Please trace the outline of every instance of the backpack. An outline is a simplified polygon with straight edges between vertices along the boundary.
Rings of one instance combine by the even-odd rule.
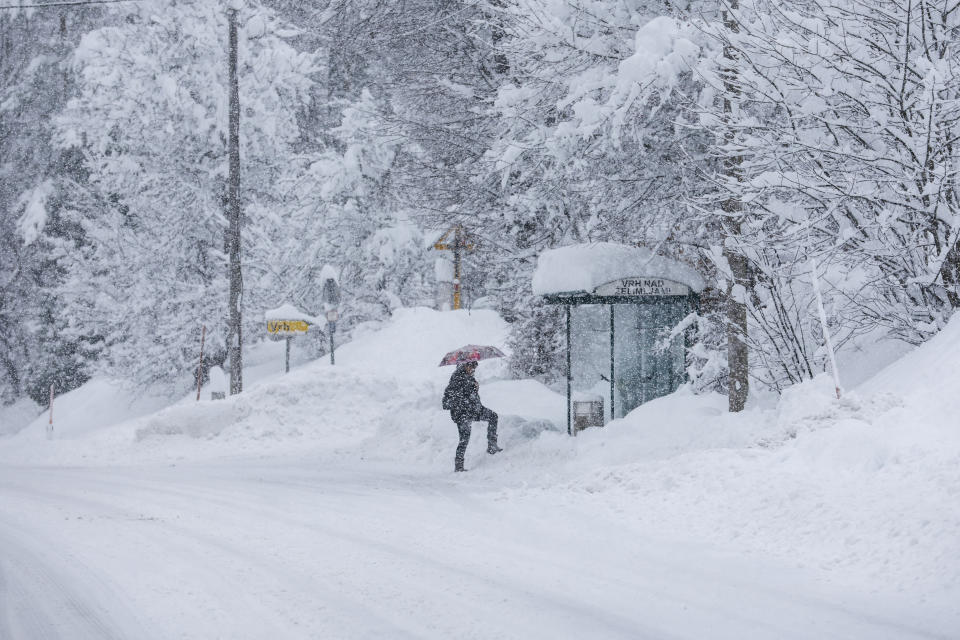
[[[453,394],[452,389],[453,385],[449,384],[445,390],[442,399],[442,408],[445,410],[451,410],[452,408]]]

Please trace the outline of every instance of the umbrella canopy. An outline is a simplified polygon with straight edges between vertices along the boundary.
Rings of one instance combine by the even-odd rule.
[[[439,366],[452,365],[457,365],[469,362],[498,357],[505,357],[504,353],[494,346],[476,345],[467,345],[448,353],[444,356]]]

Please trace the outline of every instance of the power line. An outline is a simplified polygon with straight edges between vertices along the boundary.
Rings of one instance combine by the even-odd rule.
[[[38,9],[52,7],[63,7],[87,5],[109,4],[131,2],[138,2],[142,0],[79,0],[75,1],[67,1],[25,5],[0,5],[0,10],[5,9]]]

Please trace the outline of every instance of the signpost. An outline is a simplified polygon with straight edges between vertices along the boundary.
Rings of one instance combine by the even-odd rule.
[[[284,337],[286,342],[285,373],[289,373],[290,363],[291,340],[294,335],[307,334],[311,321],[305,318],[311,317],[298,311],[290,305],[285,305],[278,309],[267,313],[266,325],[268,333],[273,336]],[[297,319],[277,319],[284,316],[291,317],[302,316]]]
[[[464,250],[472,250],[474,246],[466,241],[465,234],[462,225],[457,224],[446,231],[434,245],[434,248],[438,250],[449,250],[453,252],[454,256],[453,292],[452,309],[456,310],[461,308],[461,288],[462,254]],[[451,234],[453,234],[453,241],[451,244],[448,239]]]
[[[321,298],[325,312],[326,319],[328,324],[328,330],[330,341],[330,359],[331,365],[335,365],[335,358],[334,351],[335,347],[334,340],[334,333],[336,329],[336,323],[339,318],[339,312],[338,308],[341,298],[341,293],[336,269],[330,265],[325,265],[321,271],[321,278],[323,282]]]
[[[311,325],[322,323],[321,317],[302,312],[288,302],[264,313],[268,335],[285,338],[286,343],[285,354],[285,372],[289,374],[290,366],[291,342],[294,336],[307,334]],[[320,273],[321,287],[321,300],[330,337],[330,348],[331,364],[334,364],[334,334],[339,316],[338,306],[341,298],[340,288],[336,269],[330,265],[324,265]]]
[[[336,329],[336,323],[339,317],[339,312],[335,309],[333,310],[327,311],[326,316],[328,323],[328,329],[330,341],[330,357],[331,365],[335,365],[334,346],[334,333]]]

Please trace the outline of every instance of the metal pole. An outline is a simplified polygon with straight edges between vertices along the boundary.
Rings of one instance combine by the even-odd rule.
[[[285,373],[289,373],[290,367],[290,360],[291,342],[292,336],[287,335],[286,340],[285,339],[286,345],[285,370]]]
[[[202,369],[202,363],[203,353],[205,338],[205,331],[206,333],[205,325],[203,325],[202,328],[201,344],[200,349],[200,358],[197,371],[197,396],[196,400],[199,401],[201,393]]]
[[[568,435],[573,435],[572,426],[572,393],[571,386],[572,380],[571,357],[571,309],[570,305],[565,305],[566,313],[566,376],[567,380],[566,387],[567,413],[567,425]]]
[[[334,346],[334,324],[330,323],[329,331],[330,341],[330,361],[331,365],[335,365]]]
[[[615,405],[615,387],[614,383],[615,375],[615,326],[614,322],[615,314],[615,307],[612,303],[610,306],[610,416],[611,422],[615,417],[615,413],[614,409]]]

